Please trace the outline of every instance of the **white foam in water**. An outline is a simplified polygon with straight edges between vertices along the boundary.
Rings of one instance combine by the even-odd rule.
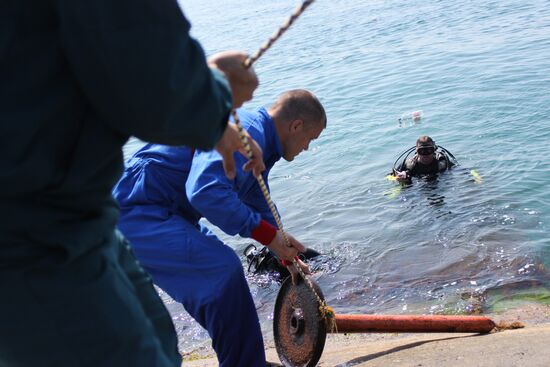
[[[397,120],[401,123],[402,122],[411,122],[415,123],[420,121],[422,119],[423,115],[423,111],[421,110],[416,110],[414,111],[402,114],[400,118]]]

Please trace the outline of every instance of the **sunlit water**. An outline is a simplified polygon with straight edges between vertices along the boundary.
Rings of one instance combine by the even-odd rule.
[[[325,254],[312,264],[328,302],[338,313],[461,313],[494,312],[513,305],[514,298],[549,298],[547,268],[550,264],[550,242],[548,238],[550,164],[550,3],[546,1],[386,1],[318,0],[255,66],[261,85],[249,107],[268,105],[284,90],[301,87],[315,91],[328,111],[328,128],[313,146],[291,163],[279,162],[270,175],[271,190],[287,230],[306,244]],[[244,0],[211,1],[180,1],[193,26],[193,32],[209,54],[226,49],[240,49],[253,53],[290,13],[297,2]],[[398,155],[426,133],[455,155],[462,165],[433,182],[417,182],[404,189],[384,179]],[[279,285],[267,277],[249,278],[266,341],[270,342],[273,307]],[[163,295],[174,317],[182,351],[188,353],[209,344],[208,336],[181,308]],[[408,121],[398,124],[399,116],[421,109],[424,117],[417,123]],[[221,235],[239,254],[250,241]],[[483,178],[478,184],[469,172],[474,168]],[[134,141],[125,146],[128,155],[140,144]]]

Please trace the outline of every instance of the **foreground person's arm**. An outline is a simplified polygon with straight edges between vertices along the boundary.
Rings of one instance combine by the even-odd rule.
[[[226,128],[230,110],[232,106],[231,79],[241,80],[239,96],[251,96],[257,84],[251,70],[231,68],[232,77],[224,77],[223,63],[216,68],[209,68],[200,44],[189,36],[189,24],[175,1],[162,0],[80,1],[59,0],[57,5],[62,39],[60,47],[64,49],[70,65],[78,79],[79,85],[89,101],[89,113],[96,115],[109,126],[126,136],[133,135],[150,142],[173,145],[185,145],[210,150],[220,139]],[[245,57],[241,52],[226,57],[241,59]]]

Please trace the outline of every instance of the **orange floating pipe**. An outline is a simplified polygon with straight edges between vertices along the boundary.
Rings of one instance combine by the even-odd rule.
[[[434,315],[424,315],[420,316],[410,315],[346,315],[336,314],[335,317],[337,329],[336,332],[341,333],[391,332],[402,332],[407,333],[424,332],[428,333],[435,332],[443,332],[488,333],[495,327],[495,323],[491,319],[481,316],[456,316]]]

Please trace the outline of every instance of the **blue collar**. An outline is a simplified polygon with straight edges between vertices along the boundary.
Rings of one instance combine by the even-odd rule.
[[[276,155],[275,159],[278,160],[282,157],[283,151],[282,153],[282,148],[280,140],[276,130],[274,121],[265,108],[263,107],[258,109],[258,113],[261,114],[265,121],[264,127],[266,130],[265,139],[266,137],[266,147],[274,149],[269,149],[269,151],[274,151]]]

